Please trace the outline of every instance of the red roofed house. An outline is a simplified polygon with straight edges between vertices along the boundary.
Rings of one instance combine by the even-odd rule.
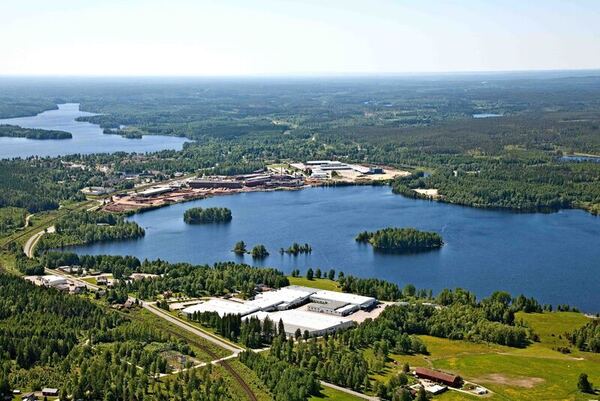
[[[423,368],[417,367],[415,371],[416,376],[423,379],[427,379],[432,381],[445,384],[452,387],[460,387],[462,380],[459,376],[433,370],[427,368]]]

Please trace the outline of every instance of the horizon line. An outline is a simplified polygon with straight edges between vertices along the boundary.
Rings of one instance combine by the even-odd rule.
[[[71,74],[38,74],[0,73],[0,78],[214,78],[318,78],[322,77],[324,78],[367,77],[371,78],[384,77],[408,77],[431,76],[448,76],[457,75],[461,76],[476,75],[500,75],[536,73],[582,73],[589,72],[600,73],[600,67],[594,68],[544,69],[487,70],[462,70],[440,71],[416,71],[394,72],[305,72],[283,73],[262,73],[240,74],[180,74],[176,73],[166,74],[97,74],[93,73],[89,74],[79,74],[75,73]]]

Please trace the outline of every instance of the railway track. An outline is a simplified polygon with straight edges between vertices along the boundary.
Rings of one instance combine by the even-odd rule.
[[[258,399],[250,387],[233,367],[229,363],[227,360],[222,360],[222,358],[209,348],[202,343],[186,337],[185,340],[190,342],[211,357],[215,364],[220,364],[234,379],[240,386],[250,401],[258,401]],[[171,334],[176,336],[180,336],[180,332],[176,329],[181,326],[174,327],[173,323],[166,321],[167,325],[165,329]]]

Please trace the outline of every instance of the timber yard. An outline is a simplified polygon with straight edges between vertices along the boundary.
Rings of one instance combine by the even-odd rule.
[[[391,180],[395,177],[410,174],[407,172],[388,167],[351,164],[328,160],[272,165],[263,170],[248,174],[229,176],[197,176],[185,178],[177,177],[167,182],[157,182],[152,185],[145,184],[142,189],[112,195],[103,201],[103,210],[111,212],[129,212],[152,209],[176,203],[214,196],[246,192],[281,190],[296,190],[312,186],[335,185],[352,185],[367,184],[377,181]],[[109,195],[113,192],[111,188],[96,187],[85,189],[84,193],[95,195]]]

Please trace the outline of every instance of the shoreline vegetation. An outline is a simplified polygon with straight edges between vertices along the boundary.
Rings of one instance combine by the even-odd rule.
[[[369,243],[376,251],[395,253],[402,253],[426,251],[442,248],[443,244],[442,236],[434,232],[420,231],[414,228],[395,228],[389,227],[373,232],[364,231],[358,234],[355,240],[360,243]]]
[[[184,214],[184,222],[188,224],[204,224],[223,223],[227,223],[231,221],[232,217],[231,210],[227,208],[214,207],[210,208],[202,208],[199,207],[195,208],[191,208],[186,210]]]
[[[0,125],[0,137],[25,138],[35,140],[47,140],[51,139],[55,140],[72,139],[72,134],[65,131],[40,129],[24,128],[12,125]]]

